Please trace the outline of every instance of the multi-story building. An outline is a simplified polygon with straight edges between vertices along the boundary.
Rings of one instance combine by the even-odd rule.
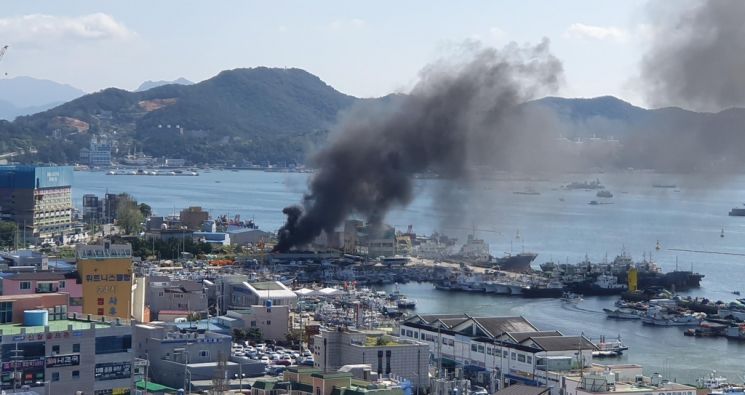
[[[404,338],[398,338],[385,335],[381,332],[340,330],[322,330],[320,334],[314,336],[313,351],[315,358],[315,367],[321,369],[325,372],[335,372],[344,365],[351,365],[366,364],[371,366],[373,372],[377,372],[379,376],[386,375],[392,375],[410,380],[413,386],[425,391],[429,386],[429,366],[430,354],[429,347],[426,343]]]
[[[457,366],[498,373],[500,381],[507,383],[514,382],[536,385],[545,382],[545,370],[564,365],[566,370],[589,366],[592,362],[592,353],[598,350],[597,346],[584,336],[563,336],[559,331],[540,331],[524,317],[474,317],[464,314],[443,314],[441,315],[415,315],[402,322],[399,328],[400,337],[424,342],[429,345],[429,351],[444,368]]]
[[[76,250],[77,267],[83,290],[83,303],[82,310],[83,314],[119,317],[129,319],[132,305],[132,286],[133,282],[132,267],[132,252],[130,244],[111,244],[108,240],[100,245],[77,245]]]
[[[135,349],[137,358],[149,361],[149,374],[152,381],[175,388],[185,388],[192,389],[191,381],[210,380],[218,376],[227,377],[232,377],[240,372],[249,375],[263,374],[265,365],[257,361],[252,361],[244,358],[236,362],[231,360],[231,336],[202,330],[180,330],[177,326],[169,324],[139,324],[134,326]],[[224,372],[219,371],[221,363],[224,368]]]
[[[290,329],[290,307],[286,305],[274,306],[266,306],[256,305],[247,309],[227,311],[226,315],[217,317],[214,321],[215,324],[229,328],[231,332],[235,329],[249,330],[256,329],[260,331],[263,339],[269,340],[282,341],[286,340]]]
[[[208,308],[207,299],[207,295],[205,287],[202,283],[192,280],[174,280],[166,276],[152,276],[147,278],[146,297],[145,302],[149,307],[153,320],[159,320],[158,314],[162,311],[184,311],[188,316],[191,312],[206,318]]]
[[[104,136],[94,136],[91,138],[88,156],[88,164],[92,167],[106,167],[111,166],[112,160],[112,141]]]
[[[201,207],[196,206],[183,209],[180,213],[180,222],[190,230],[196,231],[200,230],[203,223],[209,219],[209,214],[207,211],[203,211]]]
[[[60,237],[71,230],[73,205],[71,195],[71,187],[73,175],[73,167],[15,165],[0,166],[0,216],[17,224],[23,231],[27,237],[37,240],[52,240]]]
[[[4,296],[33,295],[38,295],[58,293],[69,295],[69,300],[65,301],[64,306],[64,310],[57,306],[57,313],[67,314],[68,312],[82,314],[83,286],[78,280],[76,272],[19,272],[21,273],[4,274],[0,276],[0,294]],[[50,315],[55,311],[50,310]]]
[[[297,302],[297,295],[290,289],[279,281],[250,282],[241,281],[239,282],[230,282],[223,288],[228,293],[223,297],[227,301],[227,305],[220,306],[226,309],[237,310],[249,308],[257,305],[266,306],[267,302],[275,306],[287,305],[288,306],[294,306]]]
[[[96,195],[92,194],[84,194],[83,197],[83,208],[82,213],[83,221],[87,223],[101,223],[103,216],[103,202]]]
[[[133,387],[132,374],[133,357],[132,346],[132,328],[129,323],[121,320],[95,320],[89,321],[76,318],[48,321],[32,312],[28,312],[23,324],[0,324],[0,352],[2,356],[1,386],[3,390],[19,389],[25,385],[31,386],[36,393],[45,395],[54,394],[130,394]]]

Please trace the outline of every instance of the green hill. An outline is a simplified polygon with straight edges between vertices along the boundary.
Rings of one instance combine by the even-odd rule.
[[[22,140],[31,139],[38,150],[37,160],[57,162],[75,162],[80,148],[86,146],[91,134],[116,134],[120,154],[136,149],[154,156],[182,157],[196,163],[215,162],[239,163],[243,161],[302,162],[309,148],[325,140],[328,128],[334,122],[339,111],[351,105],[356,99],[338,92],[315,76],[300,69],[272,69],[262,68],[226,70],[212,78],[194,85],[165,85],[142,92],[131,92],[112,88],[84,96],[47,111],[30,116],[20,117],[11,125],[15,132],[23,132]]]

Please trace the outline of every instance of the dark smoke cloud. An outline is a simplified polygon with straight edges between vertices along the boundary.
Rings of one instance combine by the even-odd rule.
[[[520,103],[556,89],[562,78],[562,64],[549,53],[548,39],[534,47],[511,45],[502,50],[484,49],[470,44],[461,59],[468,58],[466,62],[448,61],[436,62],[421,71],[419,81],[410,93],[392,98],[386,105],[363,105],[353,110],[343,118],[331,144],[317,154],[314,161],[318,171],[310,181],[309,189],[301,207],[286,208],[287,222],[279,231],[279,241],[274,250],[281,251],[308,244],[324,231],[331,231],[351,215],[361,216],[373,223],[380,223],[391,208],[408,204],[413,199],[413,179],[416,173],[432,171],[450,180],[465,180],[473,165],[491,161],[502,156],[507,157],[515,142],[523,141],[514,132],[514,115]]]
[[[648,101],[654,106],[665,106],[676,105],[696,110],[713,111],[731,107],[745,105],[745,41],[745,1],[739,0],[696,1],[693,6],[680,11],[681,2],[675,1],[659,2],[660,7],[653,10],[653,24],[655,31],[652,44],[642,63],[642,78]]]

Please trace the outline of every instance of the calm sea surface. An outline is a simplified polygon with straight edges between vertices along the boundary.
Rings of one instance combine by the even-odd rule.
[[[609,260],[624,251],[638,259],[649,253],[664,270],[693,269],[706,275],[701,288],[689,294],[727,301],[734,299],[733,290],[745,290],[745,217],[729,217],[726,212],[745,201],[745,177],[690,177],[630,172],[613,174],[564,176],[547,179],[519,179],[502,174],[474,182],[471,188],[452,186],[440,180],[417,180],[415,199],[409,206],[391,212],[386,221],[401,230],[412,224],[416,232],[423,234],[439,231],[462,240],[473,230],[490,244],[493,255],[524,250],[539,253],[538,264],[549,260],[574,263],[587,256],[594,261]],[[448,293],[436,290],[429,284],[406,284],[400,290],[418,301],[417,311],[429,313],[466,312],[473,315],[523,315],[541,329],[560,329],[565,334],[584,333],[589,336],[621,337],[632,348],[618,361],[643,364],[648,373],[660,372],[681,382],[692,382],[712,369],[740,382],[745,371],[745,344],[727,340],[683,337],[681,328],[647,328],[638,323],[607,320],[601,308],[613,305],[615,298],[589,298],[575,306],[568,306],[555,299],[528,300],[488,295]],[[211,171],[196,177],[110,176],[100,172],[76,172],[73,190],[75,206],[82,206],[82,195],[127,192],[139,201],[150,204],[157,214],[168,215],[188,206],[201,206],[214,214],[240,214],[242,218],[253,218],[265,230],[276,230],[283,222],[282,207],[299,202],[305,189],[309,174],[250,171]],[[565,191],[558,187],[573,181],[586,181],[597,177],[615,196],[610,199],[597,198],[594,191]],[[541,195],[519,195],[512,192],[534,190]],[[675,184],[676,188],[652,188],[656,184]],[[589,205],[591,199],[612,204]],[[677,249],[704,251],[708,253],[675,251]],[[663,249],[654,251],[658,239]]]

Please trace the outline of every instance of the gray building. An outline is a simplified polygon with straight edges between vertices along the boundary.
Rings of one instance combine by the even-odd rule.
[[[402,377],[411,381],[414,386],[425,391],[429,385],[429,346],[425,343],[388,336],[376,331],[358,331],[344,330],[340,328],[336,330],[322,330],[320,334],[313,337],[313,351],[315,358],[315,367],[321,369],[325,372],[334,372],[343,366],[348,365],[368,364],[372,367],[372,371],[381,375],[393,375]]]
[[[220,316],[214,319],[216,324],[223,326],[231,330],[236,329],[246,330],[257,329],[262,332],[262,338],[267,340],[286,341],[290,328],[289,318],[290,314],[290,310],[289,306],[262,306],[258,305],[242,310],[229,310],[226,315]]]
[[[0,333],[2,360],[2,389],[6,391],[26,385],[30,386],[37,394],[73,394],[80,390],[85,394],[97,394],[128,393],[133,387],[132,373],[133,355],[131,343],[132,327],[124,321],[90,321],[76,319],[49,321],[44,326],[28,320],[25,324],[0,324]],[[13,375],[16,371],[15,381]]]
[[[176,280],[172,279],[167,276],[152,276],[147,278],[148,284],[146,294],[145,304],[150,308],[153,320],[158,320],[158,312],[167,310],[172,311],[183,311],[189,313],[197,313],[202,317],[206,317],[208,307],[206,290],[204,284],[193,280]]]
[[[149,375],[151,381],[174,388],[191,387],[191,381],[211,380],[218,375],[230,377],[240,373],[250,375],[264,374],[264,364],[243,358],[235,358],[231,356],[231,336],[200,330],[179,330],[177,326],[168,324],[139,324],[134,326],[135,354],[137,358],[149,361]],[[221,373],[218,361],[223,361],[225,371]]]
[[[218,277],[215,281],[214,286],[215,298],[221,314],[225,314],[229,310],[238,310],[249,309],[253,306],[260,305],[265,306],[267,301],[271,300],[273,306],[281,305],[294,306],[297,301],[297,295],[290,289],[280,282],[276,281],[255,282],[245,275],[226,275]]]

